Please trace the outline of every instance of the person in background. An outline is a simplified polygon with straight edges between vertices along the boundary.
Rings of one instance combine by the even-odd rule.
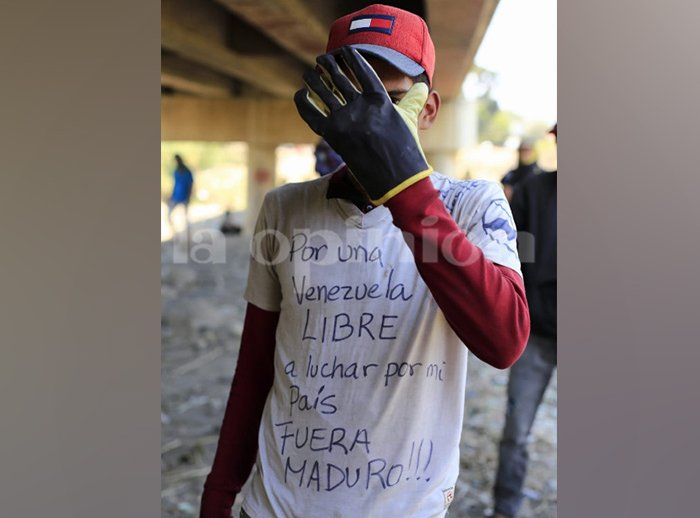
[[[522,140],[518,150],[518,163],[516,168],[508,172],[501,180],[507,200],[511,201],[516,187],[534,175],[541,172],[537,165],[536,152],[531,142],[527,140]]]
[[[321,177],[334,172],[344,165],[343,159],[337,154],[325,140],[321,139],[316,146],[314,152],[316,161],[315,166],[315,170]]]
[[[529,316],[521,277],[514,226],[508,204],[498,183],[475,180],[461,182],[433,171],[422,150],[417,131],[430,129],[437,115],[441,99],[432,85],[436,53],[425,20],[408,11],[377,4],[339,18],[332,24],[325,54],[317,58],[318,67],[305,73],[294,101],[303,120],[341,156],[346,165],[313,181],[284,185],[267,193],[256,225],[245,297],[248,301],[237,366],[224,416],[213,466],[203,488],[201,518],[229,518],[238,492],[242,492],[242,518],[444,517],[453,498],[460,467],[459,445],[463,426],[468,350],[495,368],[507,368],[520,356],[529,335]]]
[[[169,202],[168,213],[168,220],[170,227],[174,230],[172,219],[172,214],[174,210],[178,205],[182,205],[184,209],[187,239],[189,240],[189,228],[188,209],[190,200],[193,190],[194,179],[191,170],[185,164],[181,156],[177,153],[174,157],[176,163],[176,167],[173,174],[174,180],[173,188]]]
[[[506,419],[499,447],[499,458],[494,491],[495,504],[493,518],[515,518],[522,502],[522,489],[529,460],[527,444],[536,413],[557,363],[557,173],[555,171],[532,175],[518,186],[513,196],[511,208],[519,234],[528,233],[534,238],[534,250],[525,250],[521,241],[520,251],[523,257],[534,257],[534,261],[523,260],[522,267],[531,321],[531,334],[524,352],[511,368],[508,381]],[[557,129],[556,124],[551,131],[556,139]]]

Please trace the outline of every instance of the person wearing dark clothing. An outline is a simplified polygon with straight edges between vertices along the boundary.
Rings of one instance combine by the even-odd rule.
[[[524,280],[531,321],[531,333],[525,350],[520,358],[512,367],[509,374],[506,419],[499,447],[499,459],[494,490],[494,518],[513,518],[517,514],[523,499],[522,489],[529,458],[527,448],[528,438],[539,406],[557,363],[557,175],[556,171],[532,175],[515,190],[511,204],[512,211],[517,228]]]
[[[511,206],[518,234],[529,233],[530,240],[522,239],[520,247],[524,254],[522,268],[531,317],[531,332],[556,338],[557,330],[556,308],[557,266],[557,171],[538,174],[529,179],[516,190]]]
[[[316,162],[315,169],[320,176],[324,176],[332,173],[338,170],[344,163],[343,159],[333,149],[325,140],[321,139],[315,148],[314,154]]]
[[[534,148],[528,141],[522,141],[518,149],[518,164],[516,168],[508,172],[501,180],[507,200],[511,202],[515,188],[536,174],[541,172],[537,165]]]

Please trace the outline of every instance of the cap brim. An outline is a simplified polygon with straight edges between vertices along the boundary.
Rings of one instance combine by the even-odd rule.
[[[382,46],[369,44],[354,44],[350,46],[365,53],[381,59],[387,62],[405,74],[411,77],[415,77],[425,72],[424,68],[411,59],[402,54],[397,51]]]

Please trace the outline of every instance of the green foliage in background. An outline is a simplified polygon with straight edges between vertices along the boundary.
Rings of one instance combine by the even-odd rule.
[[[541,139],[550,128],[544,122],[526,122],[517,114],[501,109],[498,103],[492,96],[492,91],[497,82],[497,74],[474,64],[471,71],[477,75],[480,94],[477,99],[478,107],[478,132],[480,141],[490,141],[496,145],[503,145],[514,132],[514,128],[518,128],[518,133],[521,138],[535,141]]]

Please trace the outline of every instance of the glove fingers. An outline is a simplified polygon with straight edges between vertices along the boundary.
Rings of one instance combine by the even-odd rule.
[[[315,133],[322,136],[324,131],[325,125],[327,118],[322,109],[317,106],[315,102],[311,100],[311,94],[306,88],[302,88],[295,93],[294,100],[298,112],[302,118]]]
[[[322,69],[324,74],[337,90],[339,95],[341,96],[348,102],[357,97],[361,92],[352,82],[344,72],[339,67],[335,57],[330,54],[325,54],[317,57],[317,64]]]
[[[345,104],[345,99],[339,99],[332,91],[333,85],[328,83],[321,77],[320,73],[314,70],[315,71],[306,71],[303,75],[303,79],[309,91],[314,93],[327,107],[331,111],[337,110]]]
[[[426,103],[429,93],[429,88],[424,82],[418,82],[413,85],[399,102],[397,108],[406,112],[411,117],[416,120]]]
[[[340,51],[343,59],[359,83],[363,91],[369,93],[386,93],[386,89],[378,76],[374,70],[364,57],[356,50],[348,46],[343,46]]]
[[[424,83],[420,82],[414,84],[399,102],[394,107],[399,114],[410,131],[417,144],[417,148],[425,160],[425,156],[421,147],[418,132],[418,120],[420,113],[425,105],[429,94],[429,87]]]

